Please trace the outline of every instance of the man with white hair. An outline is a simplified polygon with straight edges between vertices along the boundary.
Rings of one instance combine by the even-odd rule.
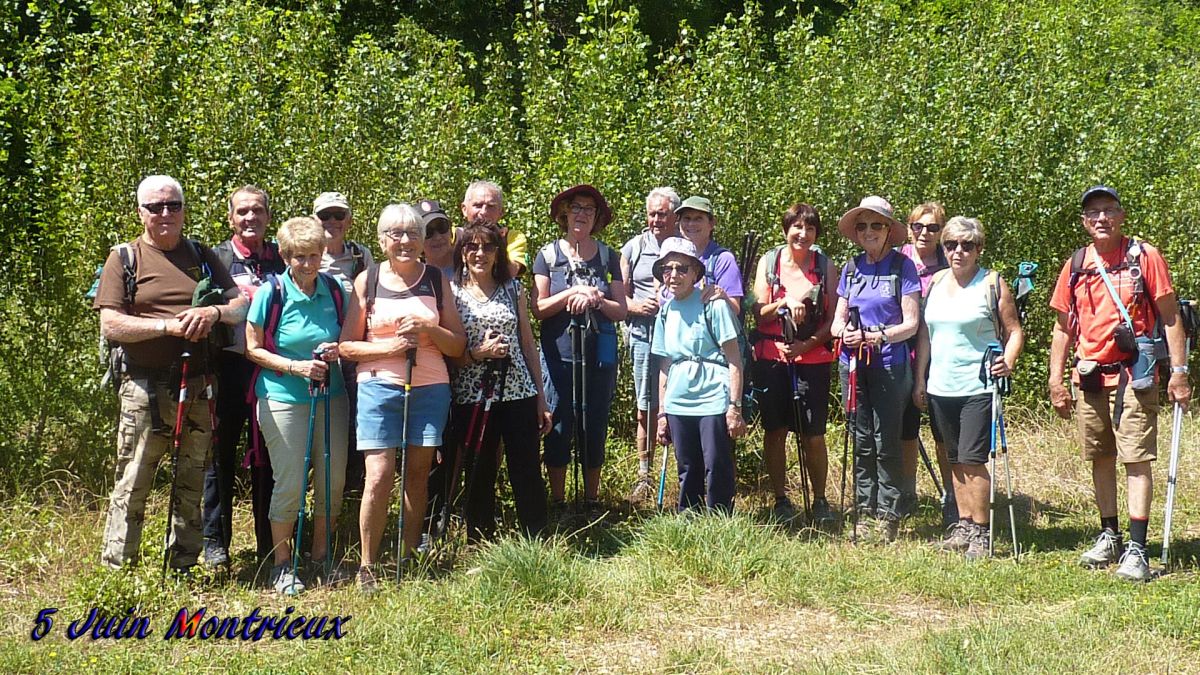
[[[654,493],[654,485],[649,475],[653,462],[654,446],[648,424],[654,420],[657,407],[654,397],[657,388],[654,375],[659,371],[651,364],[650,353],[651,333],[659,308],[659,286],[653,272],[660,246],[667,238],[678,236],[677,216],[675,212],[682,200],[675,190],[669,187],[656,187],[646,197],[646,229],[631,238],[621,249],[622,277],[631,281],[626,287],[628,296],[627,330],[632,358],[637,410],[638,476],[629,500],[635,504],[650,498]]]
[[[169,564],[177,570],[187,570],[196,563],[201,547],[200,497],[212,434],[209,412],[205,404],[195,405],[197,399],[213,395],[204,375],[211,372],[207,338],[217,322],[233,326],[244,320],[247,304],[212,250],[182,236],[185,213],[182,187],[170,176],[154,175],[143,180],[137,190],[137,212],[144,229],[139,238],[113,248],[103,268],[93,308],[100,312],[101,334],[116,346],[120,414],[118,427],[116,475],[105,528],[102,562],[113,569],[137,561],[146,503],[159,460],[172,443],[183,367],[187,368],[186,399],[180,407],[187,416],[182,430],[174,492],[177,501],[170,524]],[[198,306],[193,295],[206,278],[222,290],[226,304]]]
[[[496,226],[506,243],[513,277],[517,277],[526,270],[526,251],[527,243],[526,236],[521,232],[509,229],[506,225],[500,222],[505,215],[503,191],[495,182],[484,180],[477,180],[469,184],[460,207],[466,225],[480,220]]]

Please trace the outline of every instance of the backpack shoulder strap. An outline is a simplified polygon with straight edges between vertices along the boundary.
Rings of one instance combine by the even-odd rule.
[[[430,265],[426,265],[426,271],[429,275],[429,279],[433,290],[437,309],[440,313],[443,307],[443,302],[442,271],[437,267]]]
[[[994,270],[989,270],[985,278],[985,282],[987,291],[987,311],[994,328],[996,336],[1003,342],[1004,338],[1003,329],[1000,319],[999,307],[1000,291],[1000,277],[998,272]]]
[[[352,280],[362,272],[365,267],[365,255],[362,246],[356,242],[347,240],[345,244],[350,252],[353,259],[352,270]]]
[[[377,263],[370,266],[367,271],[367,277],[364,290],[365,299],[364,328],[362,339],[366,340],[367,334],[367,330],[375,301],[379,279],[379,264]]]
[[[267,350],[273,353],[277,351],[277,336],[284,300],[284,292],[283,285],[277,275],[269,274],[265,281],[271,290],[267,300],[266,319],[264,326],[264,345]]]
[[[127,309],[131,309],[135,301],[137,286],[137,258],[130,243],[120,243],[112,248],[117,252],[122,267],[124,300]]]
[[[319,272],[319,276],[323,279],[330,293],[333,300],[337,316],[337,322],[339,327],[344,326],[344,289],[342,285],[336,278],[329,274],[324,272]]]
[[[227,240],[217,245],[214,250],[219,260],[226,270],[230,270],[235,257],[232,245],[231,240]]]
[[[780,278],[780,259],[783,246],[781,245],[773,248],[766,253],[766,268],[765,272],[767,285],[769,290],[774,288],[779,282]]]
[[[636,269],[637,265],[645,251],[647,241],[646,237],[654,235],[647,229],[632,240],[631,245],[631,251],[630,272],[631,278]]]

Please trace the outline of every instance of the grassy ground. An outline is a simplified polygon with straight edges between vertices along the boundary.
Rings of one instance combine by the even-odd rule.
[[[792,672],[1109,672],[1118,668],[1156,672],[1200,672],[1200,590],[1196,570],[1200,546],[1200,468],[1194,455],[1197,433],[1186,432],[1171,568],[1152,584],[1121,583],[1108,571],[1085,571],[1075,563],[1097,527],[1088,478],[1068,425],[1048,418],[1016,416],[1011,435],[1021,540],[1027,551],[1018,564],[1006,556],[974,565],[935,550],[939,516],[927,477],[922,479],[922,507],[895,545],[852,545],[841,538],[811,531],[790,532],[769,524],[755,456],[744,455],[737,513],[733,518],[661,516],[617,510],[598,524],[572,521],[548,543],[509,539],[474,549],[448,543],[427,568],[367,599],[351,587],[313,590],[288,603],[264,587],[251,559],[248,511],[240,508],[234,577],[159,585],[155,565],[116,574],[97,568],[105,501],[56,483],[4,502],[0,528],[0,672],[121,672],[149,670],[343,672],[543,672]],[[164,641],[162,637],[179,608],[207,607],[208,615],[282,614],[290,604],[297,614],[352,615],[341,641]],[[94,605],[124,616],[132,605],[152,621],[147,640],[66,640],[66,626]],[[614,449],[606,490],[615,505],[626,492],[635,462],[627,449]],[[152,502],[143,549],[149,561],[157,558],[166,502],[160,492]],[[1159,541],[1169,438],[1161,438],[1151,539]],[[43,607],[59,608],[50,636],[36,643],[29,639],[36,615]]]

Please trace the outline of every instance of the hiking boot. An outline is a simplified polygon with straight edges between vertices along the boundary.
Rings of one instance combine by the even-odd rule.
[[[419,543],[415,551],[418,556],[426,556],[430,553],[432,546],[432,538],[429,532],[423,532],[420,537]]]
[[[899,519],[885,517],[878,520],[878,537],[883,543],[888,544],[895,542],[898,536],[899,524]]]
[[[793,504],[787,496],[777,496],[775,499],[775,504],[772,510],[772,517],[776,520],[782,523],[788,523],[795,519],[797,514]]]
[[[967,530],[968,544],[965,550],[965,559],[969,561],[975,561],[985,559],[990,557],[989,535],[989,526],[971,523],[963,523],[963,529]]]
[[[1122,542],[1121,535],[1106,527],[1097,537],[1093,546],[1081,555],[1080,564],[1089,567],[1103,567],[1116,562],[1121,558]]]
[[[297,596],[305,590],[305,585],[293,572],[290,563],[286,563],[272,567],[271,577],[273,585],[275,591],[286,596]]]
[[[812,523],[818,527],[829,527],[835,524],[837,519],[834,512],[826,499],[819,499],[814,502],[812,509]]]
[[[360,566],[357,576],[357,584],[360,591],[365,595],[374,595],[380,590],[377,577],[373,566],[364,564]]]
[[[654,500],[656,496],[656,489],[648,474],[641,474],[635,482],[628,500],[632,505],[637,505]]]
[[[227,565],[230,561],[228,550],[216,540],[206,540],[204,548],[204,565],[211,568]]]
[[[860,543],[870,543],[875,537],[876,527],[873,516],[859,513],[856,518],[853,533],[855,540]]]
[[[351,578],[351,574],[340,564],[335,564],[326,572],[326,560],[312,560],[310,559],[308,563],[309,572],[308,577],[322,585],[329,586],[337,586],[347,581]]]
[[[1144,546],[1134,541],[1129,541],[1120,559],[1120,565],[1116,573],[1117,577],[1130,581],[1147,581],[1151,578],[1151,574]]]
[[[939,550],[951,552],[962,552],[967,550],[969,546],[973,532],[974,524],[965,520],[959,520],[951,524],[947,529],[947,534],[939,546]]]

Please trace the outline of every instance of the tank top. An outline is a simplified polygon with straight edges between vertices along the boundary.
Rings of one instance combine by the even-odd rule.
[[[990,389],[979,377],[981,363],[988,344],[999,340],[987,306],[989,295],[986,280],[989,271],[981,267],[966,288],[958,288],[952,298],[948,291],[958,285],[951,273],[931,287],[925,303],[925,318],[930,338],[930,359],[927,390],[930,394],[948,397],[962,397],[990,393]]]
[[[367,317],[367,342],[381,342],[396,338],[396,322],[407,316],[424,316],[436,321],[441,319],[433,283],[441,283],[440,275],[430,273],[430,268],[423,265],[423,272],[417,283],[410,288],[398,291],[384,286],[381,273],[378,283],[371,315]],[[418,339],[417,353],[412,372],[412,385],[416,387],[450,382],[444,356],[429,336],[422,333]],[[379,378],[397,385],[405,385],[406,365],[406,356],[399,356],[361,362],[358,368],[357,381],[361,382],[374,378]]]

